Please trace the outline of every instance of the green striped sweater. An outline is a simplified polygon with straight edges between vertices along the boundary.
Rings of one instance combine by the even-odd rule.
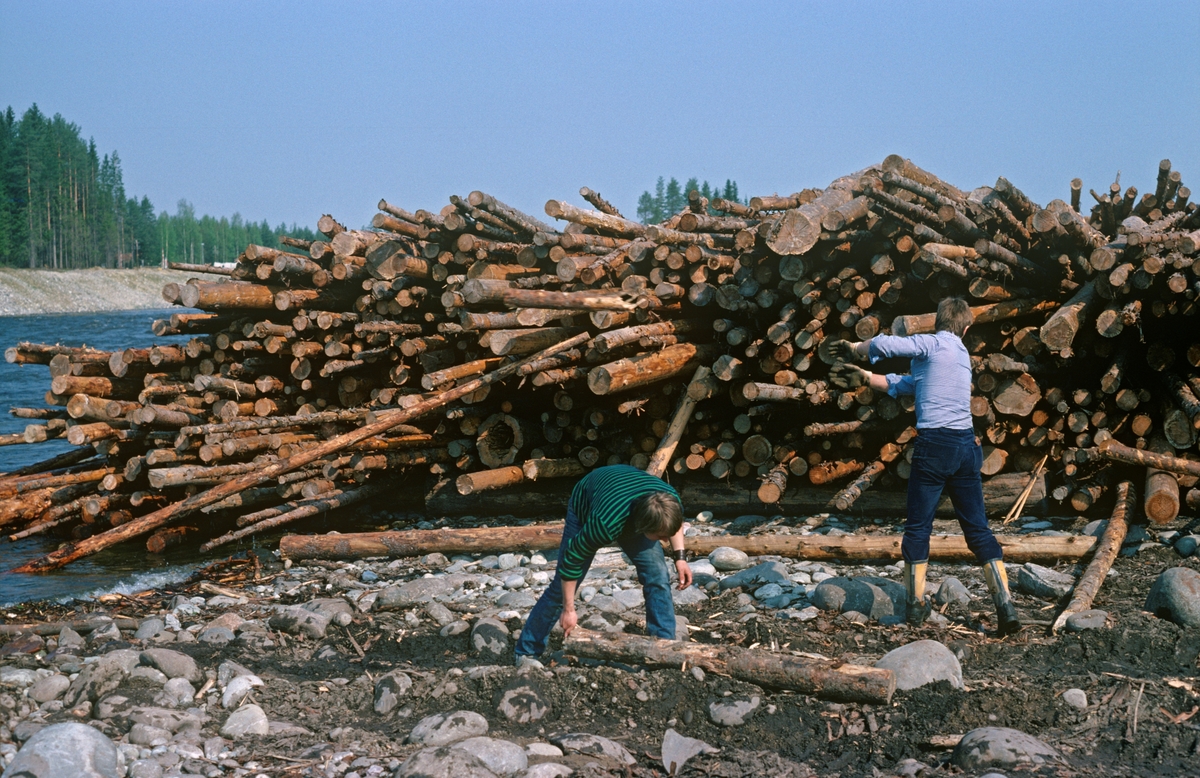
[[[568,543],[566,551],[558,561],[558,572],[564,580],[578,580],[583,577],[583,568],[600,548],[613,544],[626,528],[632,502],[654,492],[666,492],[679,499],[678,492],[661,479],[629,465],[612,465],[598,468],[585,475],[574,487],[569,504],[570,509],[581,522],[581,531]]]

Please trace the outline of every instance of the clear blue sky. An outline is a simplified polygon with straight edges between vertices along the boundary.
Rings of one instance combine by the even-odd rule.
[[[0,0],[0,105],[23,111],[32,103],[77,123],[105,150],[120,150],[128,192],[149,195],[160,211],[187,197],[201,213],[312,224],[326,211],[355,226],[367,223],[380,196],[409,209],[442,207],[448,196],[481,189],[539,216],[548,197],[579,201],[577,188],[590,185],[631,215],[638,195],[660,175],[737,180],[743,195],[786,193],[817,186],[897,152],[966,189],[1006,176],[1039,202],[1067,196],[1071,177],[1102,191],[1120,169],[1122,183],[1152,190],[1158,161],[1169,156],[1192,188],[1200,192],[1200,2],[556,3],[61,2]]]

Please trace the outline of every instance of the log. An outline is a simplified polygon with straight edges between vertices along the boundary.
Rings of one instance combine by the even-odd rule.
[[[1142,466],[1184,475],[1200,477],[1200,461],[1189,460],[1167,454],[1133,448],[1125,445],[1114,439],[1110,438],[1098,444],[1101,455],[1112,461]]]
[[[1086,322],[1090,309],[1094,307],[1099,298],[1096,289],[1097,280],[1093,279],[1076,290],[1075,294],[1054,313],[1041,328],[1039,332],[1040,341],[1051,351],[1060,352],[1070,348],[1075,337]]]
[[[586,471],[577,458],[563,458],[559,459],[537,458],[528,460],[521,466],[526,480],[535,481],[540,479],[557,478],[575,478],[583,475]]]
[[[309,536],[287,535],[280,539],[280,552],[283,557],[295,560],[314,559],[355,559],[372,556],[405,557],[420,556],[437,550],[441,553],[500,553],[516,550],[542,550],[559,547],[562,534],[562,523],[535,526],[459,529],[414,530],[371,533],[349,533],[325,536]]]
[[[681,343],[657,351],[619,360],[592,368],[587,375],[588,387],[594,394],[605,395],[636,388],[670,378],[689,369],[695,362],[711,360],[715,353],[715,348],[711,346],[699,346],[687,343]]]
[[[460,494],[468,495],[481,491],[505,488],[522,482],[525,478],[522,466],[506,466],[460,475],[456,481],[456,487]]]
[[[1157,524],[1164,524],[1174,520],[1178,516],[1180,509],[1180,490],[1177,476],[1170,472],[1148,466],[1146,471],[1144,508],[1147,518]],[[1148,443],[1147,452],[1173,458],[1174,449],[1161,437],[1155,437]]]
[[[766,240],[768,246],[778,255],[803,255],[817,243],[822,231],[822,220],[832,211],[850,202],[853,198],[852,189],[862,174],[838,178],[815,200],[788,211],[777,221]]]
[[[796,656],[738,647],[656,639],[642,636],[602,633],[576,628],[563,642],[564,653],[592,659],[618,661],[626,664],[676,668],[699,667],[708,672],[731,677],[769,689],[782,689],[837,702],[888,705],[896,687],[895,674],[890,670],[843,663],[835,660]]]
[[[215,487],[136,519],[124,525],[63,547],[51,553],[22,565],[14,571],[25,573],[43,572],[57,568],[119,542],[150,532],[198,509],[307,465],[356,443],[366,440],[514,375],[522,363],[550,356],[582,344],[589,336],[581,334],[529,358],[511,364],[402,410],[395,411],[374,422],[242,476],[235,477]]]
[[[1070,616],[1090,609],[1099,590],[1120,551],[1128,530],[1129,521],[1132,516],[1136,499],[1136,490],[1131,481],[1122,481],[1117,487],[1117,499],[1091,561],[1074,586],[1069,602],[1053,623],[1051,632],[1056,633],[1063,627]]]
[[[971,308],[974,318],[974,325],[1005,320],[1056,310],[1061,303],[1051,300],[1017,299],[998,302]],[[892,334],[898,336],[933,333],[935,329],[936,313],[900,316],[894,319],[891,326]]]
[[[545,213],[554,218],[575,223],[580,225],[626,237],[639,237],[645,234],[647,228],[642,224],[625,219],[621,217],[597,211],[577,208],[567,203],[555,200],[548,200],[545,206]]]
[[[661,478],[669,463],[699,400],[704,398],[695,397],[689,387],[703,383],[708,378],[710,371],[707,366],[702,365],[697,367],[689,384],[688,390],[682,393],[671,422],[647,464],[646,471],[650,474]]]
[[[288,510],[249,524],[206,543],[201,546],[200,552],[204,553],[227,543],[331,510],[343,507],[385,494],[389,485],[382,483],[370,483],[355,489],[343,491],[338,490],[310,499],[298,501]]]
[[[275,290],[270,287],[261,285],[230,282],[197,282],[185,284],[181,287],[179,301],[183,306],[213,311],[231,309],[272,310],[275,306]]]

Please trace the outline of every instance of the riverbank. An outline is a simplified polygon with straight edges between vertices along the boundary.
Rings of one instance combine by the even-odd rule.
[[[76,270],[34,270],[14,268],[0,268],[0,317],[57,313],[80,313],[152,309],[169,307],[162,297],[162,287],[169,282],[182,283],[193,275],[159,268],[143,268],[123,270],[99,268]]]
[[[943,606],[919,629],[847,609],[865,593],[864,609],[890,612],[901,593],[899,565],[834,564],[718,553],[692,563],[700,585],[675,594],[680,634],[711,647],[739,646],[791,657],[822,656],[869,667],[888,654],[903,681],[888,704],[823,700],[692,667],[651,669],[548,655],[545,666],[512,667],[512,641],[556,567],[552,553],[282,563],[270,554],[218,562],[183,582],[66,606],[31,603],[6,610],[0,643],[0,767],[41,728],[66,722],[89,723],[94,747],[124,761],[128,776],[197,775],[394,778],[421,776],[611,778],[660,776],[671,730],[722,749],[690,759],[677,775],[871,778],[1001,770],[1007,776],[1144,776],[1189,774],[1198,739],[1186,720],[1196,701],[1193,674],[1200,645],[1193,632],[1142,610],[1147,593],[1163,568],[1198,565],[1137,528],[1096,601],[1109,612],[1084,631],[1046,635],[1055,594],[1031,595],[1024,582],[1056,575],[1035,565],[1009,566],[1025,630],[1004,640],[978,628],[993,617],[983,580],[974,566],[938,564],[930,572]],[[645,634],[641,589],[616,550],[598,555],[580,592],[580,627],[601,632]],[[1012,745],[954,748],[966,734]],[[842,611],[827,596],[833,587],[846,593]],[[66,737],[71,728],[47,732],[39,742]]]

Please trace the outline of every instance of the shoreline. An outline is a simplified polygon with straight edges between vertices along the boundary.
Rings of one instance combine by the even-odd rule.
[[[94,268],[71,270],[28,269],[0,267],[0,317],[54,314],[109,312],[169,308],[170,304],[163,299],[161,289],[167,282],[183,283],[194,274],[154,267],[127,269]]]
[[[1014,592],[1028,625],[1020,637],[1001,640],[979,630],[978,619],[990,620],[990,599],[975,565],[937,564],[932,583],[956,581],[959,600],[918,629],[849,609],[852,578],[880,589],[869,609],[889,610],[901,595],[900,566],[717,555],[692,561],[702,585],[675,594],[678,633],[695,642],[869,666],[906,646],[940,644],[936,672],[904,671],[909,680],[888,703],[842,701],[764,686],[699,668],[649,667],[563,656],[557,634],[543,665],[512,666],[512,642],[556,568],[554,552],[357,559],[352,561],[280,560],[275,554],[239,555],[209,564],[182,581],[68,604],[28,603],[9,609],[0,631],[0,682],[12,702],[0,724],[0,767],[13,767],[18,749],[46,726],[90,724],[96,748],[119,754],[129,776],[194,775],[401,778],[429,775],[538,778],[575,774],[589,778],[661,775],[664,742],[670,729],[723,750],[693,757],[681,775],[770,775],[810,778],[836,770],[844,778],[913,775],[917,769],[973,766],[969,752],[953,748],[968,732],[996,737],[1015,730],[1033,738],[1080,774],[1142,776],[1174,771],[1192,759],[1192,738],[1181,738],[1169,718],[1145,716],[1134,744],[1123,739],[1137,687],[1122,662],[1135,655],[1148,704],[1174,712],[1190,708],[1190,690],[1164,683],[1194,665],[1196,646],[1185,629],[1141,610],[1147,591],[1165,566],[1196,566],[1167,545],[1132,541],[1139,554],[1118,557],[1100,598],[1110,625],[1047,637],[1036,619],[1049,597]],[[596,632],[645,634],[640,588],[616,548],[598,554],[580,591],[580,627]],[[1084,740],[1078,734],[1117,693],[1128,700]],[[849,587],[839,608],[817,596],[817,586]],[[990,763],[1010,775],[1031,775],[1029,765]],[[785,594],[767,599],[763,579]]]

